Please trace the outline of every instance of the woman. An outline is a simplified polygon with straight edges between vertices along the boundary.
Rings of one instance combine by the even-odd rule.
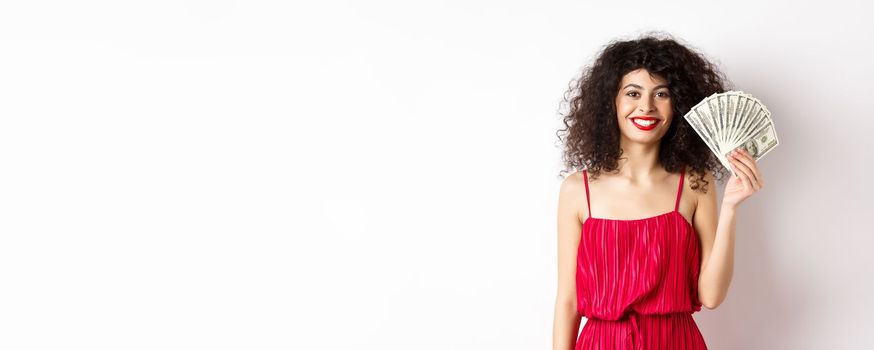
[[[762,188],[763,182],[755,160],[743,152],[731,154],[730,161],[736,175],[728,180],[721,205],[717,208],[714,180],[722,180],[729,174],[682,116],[693,106],[710,94],[726,91],[723,75],[702,56],[668,37],[645,36],[636,40],[611,42],[568,92],[570,107],[564,118],[563,140],[565,166],[581,170],[566,177],[561,186],[558,209],[558,286],[554,317],[553,349],[707,349],[692,315],[703,306],[714,310],[725,299],[732,276],[736,212],[738,205]],[[588,319],[577,337],[583,315]]]

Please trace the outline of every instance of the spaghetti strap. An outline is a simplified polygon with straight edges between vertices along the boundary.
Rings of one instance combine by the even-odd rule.
[[[589,217],[591,217],[590,203],[589,196],[589,192],[587,174],[587,170],[583,170],[584,182],[586,194],[587,208]]]
[[[678,188],[678,192],[674,211],[678,211],[683,187],[683,183],[685,172],[685,165],[684,165],[681,171],[681,175]]]

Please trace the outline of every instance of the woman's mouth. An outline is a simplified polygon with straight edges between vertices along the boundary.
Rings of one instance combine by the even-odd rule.
[[[657,126],[660,120],[656,118],[637,116],[630,118],[633,125],[639,129],[646,131],[653,130]]]

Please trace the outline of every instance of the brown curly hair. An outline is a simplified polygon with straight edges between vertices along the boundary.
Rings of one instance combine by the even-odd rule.
[[[569,104],[569,111],[562,115],[565,128],[556,132],[564,147],[563,160],[565,167],[561,174],[585,168],[594,179],[603,171],[609,172],[618,171],[618,161],[623,153],[620,147],[620,134],[615,108],[615,99],[622,77],[629,72],[642,68],[666,80],[671,94],[674,117],[660,143],[659,162],[668,172],[679,172],[685,164],[690,177],[691,188],[706,193],[705,171],[709,170],[717,181],[721,181],[728,172],[699,136],[683,117],[692,107],[709,95],[726,91],[731,82],[703,55],[680,43],[670,35],[658,32],[645,34],[636,39],[623,41],[613,40],[604,46],[592,65],[585,67],[579,78],[572,81],[564,95],[563,104]]]

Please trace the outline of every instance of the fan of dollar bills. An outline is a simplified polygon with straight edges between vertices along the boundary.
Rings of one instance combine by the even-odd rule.
[[[742,148],[757,161],[779,144],[770,113],[762,103],[751,95],[740,91],[730,91],[722,93],[716,93],[706,98],[693,107],[684,117],[717,157],[721,163],[735,175],[728,160],[728,156],[733,149]]]

